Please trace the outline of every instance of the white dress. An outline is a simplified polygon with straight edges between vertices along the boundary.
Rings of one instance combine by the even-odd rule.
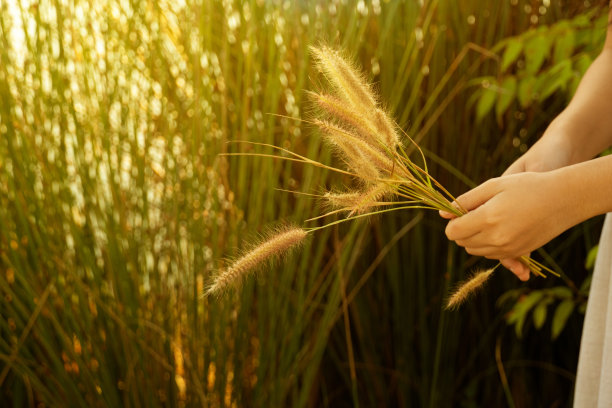
[[[587,307],[582,336],[577,373],[574,401],[574,408],[607,408],[612,407],[612,297],[612,281],[610,277],[612,270],[612,213],[607,215],[602,232]]]

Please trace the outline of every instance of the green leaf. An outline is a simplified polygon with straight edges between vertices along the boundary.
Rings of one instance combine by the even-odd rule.
[[[494,105],[496,101],[497,97],[497,93],[489,87],[487,88],[483,88],[477,104],[476,111],[477,121],[479,122],[490,112]]]
[[[573,79],[571,81],[568,87],[568,93],[569,99],[573,97],[580,83],[581,79],[581,77],[577,75],[575,75]]]
[[[553,340],[557,338],[560,334],[565,326],[575,306],[574,299],[567,299],[560,303],[555,312],[552,323],[551,334]]]
[[[594,268],[595,261],[598,253],[598,245],[594,245],[589,251],[586,258],[585,264],[585,268],[590,270]]]
[[[583,76],[586,71],[593,61],[593,60],[590,56],[586,54],[581,54],[575,61],[573,65],[574,70],[576,70],[580,76],[581,77]]]
[[[517,95],[520,106],[524,108],[530,105],[532,101],[532,97],[537,79],[533,76],[527,76],[520,81],[518,87],[518,91]]]
[[[548,289],[547,288],[548,293],[553,295],[558,298],[565,299],[571,298],[573,297],[573,293],[572,292],[568,287],[564,286],[559,286]]]
[[[565,89],[572,78],[574,74],[569,60],[565,60],[550,69],[540,76],[536,84],[535,89],[540,100],[544,100],[560,89]]]
[[[516,95],[517,83],[516,77],[510,76],[504,79],[501,85],[500,93],[497,101],[496,108],[496,116],[499,123],[503,115],[511,104],[514,99]]]
[[[556,40],[555,43],[553,55],[553,61],[555,64],[567,59],[571,57],[574,51],[575,43],[575,38],[574,31],[568,26],[566,30],[564,30]]]
[[[525,45],[524,53],[525,57],[525,68],[528,74],[536,74],[548,56],[551,44],[551,40],[547,34],[547,32],[538,31]]]
[[[534,305],[541,300],[544,295],[544,292],[540,290],[535,290],[525,297],[520,299],[514,306],[508,319],[507,318],[507,323],[510,324],[515,323],[515,331],[518,338],[522,338],[522,331],[524,323],[529,312]]]
[[[503,73],[507,68],[516,61],[520,54],[523,48],[523,41],[519,38],[511,38],[508,42],[503,53],[501,63],[501,69]]]
[[[548,304],[550,304],[553,298],[546,298],[539,303],[535,308],[533,313],[533,317],[534,327],[539,330],[542,327],[546,320],[547,310]]]
[[[579,292],[587,298],[590,291],[593,275],[592,273],[585,278],[580,287]]]
[[[592,24],[589,18],[590,17],[585,14],[580,14],[571,21],[573,26],[577,28],[586,28],[590,26]]]
[[[507,291],[500,296],[496,302],[496,305],[499,307],[503,306],[503,304],[509,301],[514,300],[515,300],[525,292],[525,288],[518,288],[520,289],[516,289]]]

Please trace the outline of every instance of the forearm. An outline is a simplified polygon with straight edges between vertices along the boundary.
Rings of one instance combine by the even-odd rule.
[[[551,138],[559,138],[566,139],[559,142],[566,143],[571,150],[570,164],[576,163],[593,158],[612,144],[612,80],[612,25],[609,25],[606,42],[603,50],[589,68],[582,79],[578,88],[568,107],[553,121],[545,133],[542,139]]]
[[[564,202],[563,206],[570,220],[570,225],[575,225],[592,217],[612,211],[612,156],[605,156],[566,167],[550,172],[558,188],[559,193],[554,199]]]
[[[570,163],[576,163],[593,158],[612,144],[612,80],[612,48],[605,48],[584,75],[574,97],[568,106],[553,122],[550,127],[550,133],[566,137],[568,142],[571,146],[572,155],[570,159]]]

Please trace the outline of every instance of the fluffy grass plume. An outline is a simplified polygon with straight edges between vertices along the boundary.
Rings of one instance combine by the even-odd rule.
[[[381,141],[377,140],[376,135],[381,131],[375,125],[373,121],[361,115],[340,99],[334,96],[320,93],[310,92],[309,94],[315,105],[320,111],[322,116],[338,124],[344,128],[349,129],[358,137],[367,143],[382,151]]]
[[[376,106],[377,102],[376,98],[369,84],[362,74],[350,63],[348,59],[343,57],[338,51],[323,45],[319,47],[311,47],[311,51],[315,58],[318,68],[327,78],[342,99],[361,114],[369,118],[373,113],[371,107]]]
[[[239,286],[247,275],[253,272],[256,268],[269,259],[275,258],[285,253],[289,250],[301,244],[307,235],[307,231],[301,228],[293,227],[286,227],[270,237],[246,253],[226,269],[218,274],[206,291],[204,295],[218,295],[230,288]]]
[[[446,309],[455,309],[457,308],[479,289],[482,288],[488,279],[499,265],[486,270],[477,271],[468,279],[460,284],[455,291],[449,298],[447,302]]]
[[[377,206],[388,195],[392,192],[392,188],[389,184],[383,183],[378,183],[366,190],[362,191],[349,191],[342,193],[336,193],[328,192],[323,197],[325,204],[334,209],[340,209],[358,213],[362,213],[366,210]]]
[[[347,166],[366,182],[372,182],[379,178],[381,169],[385,176],[391,175],[396,168],[393,159],[387,154],[383,152],[350,131],[327,121],[314,120],[314,123],[318,125],[328,142],[337,147],[342,157],[346,162]]]

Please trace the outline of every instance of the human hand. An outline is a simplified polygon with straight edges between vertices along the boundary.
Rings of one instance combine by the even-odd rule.
[[[503,175],[504,176],[526,172],[542,172],[554,170],[569,165],[572,159],[572,147],[570,143],[570,138],[567,131],[560,120],[557,120],[552,122],[541,139],[535,144],[524,154],[507,168]],[[503,265],[517,276],[521,281],[527,281],[530,276],[530,272],[529,267],[517,258],[499,259]],[[529,252],[523,256],[530,256]]]
[[[524,154],[511,164],[502,175],[504,176],[524,172],[545,172],[557,169],[571,164],[577,160],[572,156],[575,149],[572,145],[570,136],[563,126],[557,121],[553,121],[547,129],[543,136]]]
[[[541,139],[536,143],[524,154],[511,165],[507,169],[502,176],[507,176],[527,172],[544,172],[554,170],[571,164],[572,156],[572,148],[568,134],[562,121],[557,120],[552,122]],[[520,280],[525,281],[529,279],[530,273],[529,267],[517,258],[501,258],[500,261],[504,266],[515,274]],[[443,218],[452,219],[457,217],[449,213],[441,212],[440,214]],[[525,253],[524,256],[529,256],[529,253]]]
[[[579,221],[580,217],[573,195],[568,192],[562,178],[557,172],[538,173],[534,172],[525,172],[492,179],[457,198],[457,202],[469,212],[465,215],[451,220],[446,229],[447,237],[466,249],[468,253],[493,259],[503,260],[505,266],[512,270],[521,280],[528,280],[530,270],[517,259],[543,245]]]

